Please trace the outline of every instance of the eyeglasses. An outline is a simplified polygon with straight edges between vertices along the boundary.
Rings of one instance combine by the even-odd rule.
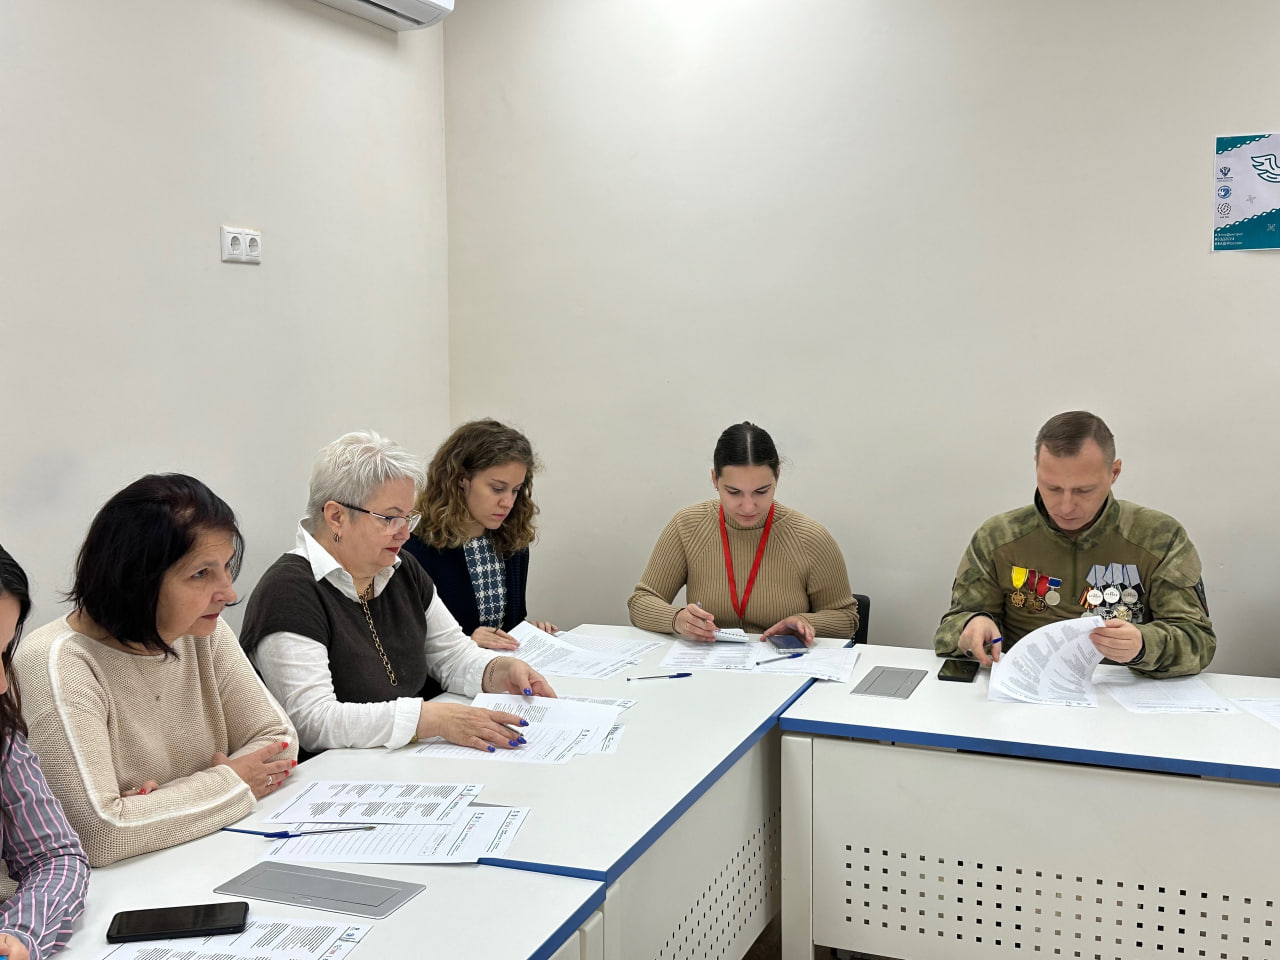
[[[364,508],[336,501],[345,508],[367,514],[384,521],[388,533],[398,533],[402,530],[413,531],[421,519],[421,514],[415,513],[410,514],[406,517],[402,516],[386,516]]]

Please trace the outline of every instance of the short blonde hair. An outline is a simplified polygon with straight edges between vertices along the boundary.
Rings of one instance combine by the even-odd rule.
[[[322,448],[316,456],[311,474],[305,524],[312,533],[321,522],[325,504],[332,501],[361,507],[382,484],[392,480],[409,479],[413,481],[416,495],[426,484],[426,475],[422,460],[410,453],[395,442],[372,431],[348,433]]]

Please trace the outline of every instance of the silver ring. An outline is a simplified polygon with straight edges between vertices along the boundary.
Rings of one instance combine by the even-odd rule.
[[[268,775],[267,786],[273,786],[274,782],[273,775]]]

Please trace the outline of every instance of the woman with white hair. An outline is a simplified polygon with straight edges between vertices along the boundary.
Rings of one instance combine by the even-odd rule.
[[[522,661],[477,647],[462,631],[417,561],[400,550],[420,518],[411,509],[426,477],[422,462],[388,439],[372,432],[347,434],[322,449],[313,466],[306,517],[300,522],[295,547],[269,567],[249,600],[240,638],[266,683],[295,724],[302,748],[310,752],[339,747],[397,746],[434,736],[481,750],[510,749],[524,742],[517,728],[524,722],[514,714],[427,700],[443,690],[473,696],[482,691],[555,697],[548,681]]]

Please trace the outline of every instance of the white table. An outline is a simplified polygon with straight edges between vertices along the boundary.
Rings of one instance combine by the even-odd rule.
[[[668,643],[626,674],[608,681],[551,678],[558,693],[637,699],[638,703],[621,716],[627,727],[616,754],[576,758],[565,765],[503,764],[478,751],[473,759],[426,760],[406,750],[329,750],[297,768],[309,779],[367,778],[485,783],[480,802],[533,808],[504,860],[483,861],[492,865],[577,877],[606,884],[605,955],[612,960],[623,957],[742,956],[780,906],[780,798],[777,717],[810,683],[804,678],[703,671],[687,679],[628,682],[622,677],[657,673]],[[587,625],[578,630],[600,636],[655,637],[630,627]]]
[[[852,684],[877,665],[927,669],[928,675],[907,701],[850,695],[851,685],[816,684],[782,716],[784,957],[811,958],[814,943],[911,960],[1032,955],[1098,960],[1193,957],[1238,960],[1280,956],[1280,831],[1274,829],[1280,802],[1280,731],[1251,715],[1142,715],[1130,713],[1100,690],[1096,710],[987,702],[987,671],[971,684],[940,682],[935,676],[941,662],[928,650],[868,646],[859,661]],[[1280,697],[1280,680],[1205,674],[1208,684],[1226,697]]]
[[[385,919],[372,920],[289,905],[249,900],[251,915],[373,924],[372,929],[351,955],[358,960],[382,958],[486,956],[523,960],[596,960],[603,955],[603,884],[593,881],[475,865],[420,865],[316,864],[327,869],[425,884],[426,889]],[[237,899],[213,893],[214,888],[252,866],[261,856],[269,842],[259,837],[219,832],[179,846],[119,862],[92,872],[87,906],[68,947],[59,957],[75,960],[94,957],[107,947],[104,934],[116,911]],[[278,793],[260,804],[261,813],[273,811],[283,800]]]

